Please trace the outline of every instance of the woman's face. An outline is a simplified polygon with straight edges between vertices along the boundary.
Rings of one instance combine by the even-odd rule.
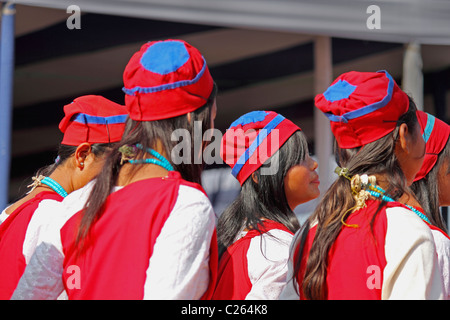
[[[284,179],[284,187],[287,200],[292,211],[300,204],[307,202],[316,198],[320,195],[319,186],[320,182],[319,177],[316,171],[318,164],[308,155],[302,163],[294,166],[289,169]]]
[[[419,125],[414,126],[410,131],[406,124],[401,124],[399,133],[400,137],[396,150],[396,155],[399,162],[401,168],[406,178],[408,187],[412,184],[417,173],[420,169],[423,163],[425,152],[425,142],[423,139]]]
[[[439,200],[439,206],[450,206],[450,159],[446,159],[448,160],[444,162],[439,169],[438,174],[438,180]]]

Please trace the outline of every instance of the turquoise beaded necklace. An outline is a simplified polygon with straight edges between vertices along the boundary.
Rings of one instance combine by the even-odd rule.
[[[148,158],[144,159],[127,159],[129,163],[134,164],[155,164],[162,167],[167,170],[170,171],[174,171],[173,167],[168,160],[159,153],[156,151],[150,148],[146,148],[145,151],[157,159]],[[139,144],[134,145],[139,149],[144,150],[143,145]]]
[[[68,194],[61,185],[51,178],[47,177],[45,177],[45,178],[41,180],[41,183],[46,185],[53,189],[54,191],[64,198],[68,195]]]
[[[39,177],[32,177],[33,183],[27,186],[28,187],[32,187],[32,189],[28,192],[31,192],[37,187],[43,184],[49,187],[58,194],[64,198],[68,195],[68,194],[61,185],[54,180],[54,179],[40,175]]]
[[[381,187],[377,186],[372,186],[371,184],[372,189],[367,191],[373,196],[377,198],[381,198],[383,201],[390,202],[396,202],[390,197],[385,195],[385,192]],[[417,215],[423,220],[430,224],[432,224],[431,223],[427,216],[415,208],[409,205],[405,204],[403,204],[407,207]]]

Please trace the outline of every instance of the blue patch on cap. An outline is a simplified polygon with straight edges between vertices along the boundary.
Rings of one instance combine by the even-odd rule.
[[[427,113],[427,123],[422,136],[425,142],[426,143],[427,143],[431,135],[435,124],[435,120],[436,118],[430,114]]]
[[[230,128],[234,127],[238,125],[242,125],[243,126],[250,123],[254,123],[259,122],[264,120],[267,115],[267,112],[263,111],[252,111],[240,117],[236,120],[230,125]]]
[[[325,91],[323,95],[329,102],[334,102],[339,100],[346,99],[353,93],[357,86],[353,85],[352,85],[345,80],[340,80],[331,86]]]
[[[190,56],[184,44],[177,41],[165,41],[163,42],[159,42],[151,45],[143,55],[140,61],[141,65],[147,70],[161,75],[165,75],[177,71],[181,67],[189,60]]]

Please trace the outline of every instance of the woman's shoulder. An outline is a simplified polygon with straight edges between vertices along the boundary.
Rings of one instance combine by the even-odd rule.
[[[213,208],[211,203],[207,195],[203,190],[191,185],[180,184],[178,191],[178,195],[176,201],[173,211],[186,211],[191,212],[188,214],[206,214],[208,215],[213,214]],[[196,208],[198,210],[192,210]]]

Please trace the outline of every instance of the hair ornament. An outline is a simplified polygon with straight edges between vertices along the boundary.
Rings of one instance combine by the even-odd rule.
[[[338,166],[339,167],[336,167],[334,172],[337,174],[338,174],[339,177],[343,177],[349,180],[351,180],[351,178],[352,177],[348,176],[348,170],[349,172],[348,168],[342,168]]]
[[[354,212],[362,208],[366,207],[366,201],[371,196],[376,199],[388,202],[395,202],[395,200],[388,196],[384,190],[376,184],[376,177],[373,175],[369,175],[365,174],[361,175],[356,174],[351,177],[348,174],[348,168],[343,168],[337,167],[334,172],[339,175],[344,177],[350,181],[351,188],[353,197],[356,202],[355,206],[347,210],[341,217],[341,223],[345,226],[349,227],[358,228],[358,225],[352,224],[348,224],[344,221],[346,216],[350,212]],[[426,222],[431,223],[427,216],[415,208],[407,204],[404,205]]]
[[[344,218],[348,212],[354,212],[365,207],[366,207],[366,202],[369,198],[371,194],[367,190],[376,185],[376,176],[372,175],[363,174],[363,175],[356,174],[351,177],[348,173],[348,168],[337,167],[334,172],[341,177],[343,177],[350,181],[350,184],[353,197],[356,203],[354,206],[345,212],[341,219],[341,221],[345,226],[357,228],[357,225],[350,225],[344,222]]]
[[[46,177],[42,175],[38,175],[40,176],[33,176],[32,179],[33,182],[29,185],[28,184],[27,188],[31,188],[31,190],[27,193],[31,193],[34,189],[42,184],[41,181]]]
[[[376,186],[376,177],[372,175],[370,177],[366,174],[360,175],[357,174],[352,177],[350,181],[353,197],[356,202],[356,204],[353,210],[354,211],[367,207],[365,201],[369,198],[370,194],[368,190],[371,186]]]
[[[138,148],[136,146],[132,145],[122,145],[118,150],[121,154],[121,158],[120,165],[121,165],[126,161],[132,160],[136,158]]]

